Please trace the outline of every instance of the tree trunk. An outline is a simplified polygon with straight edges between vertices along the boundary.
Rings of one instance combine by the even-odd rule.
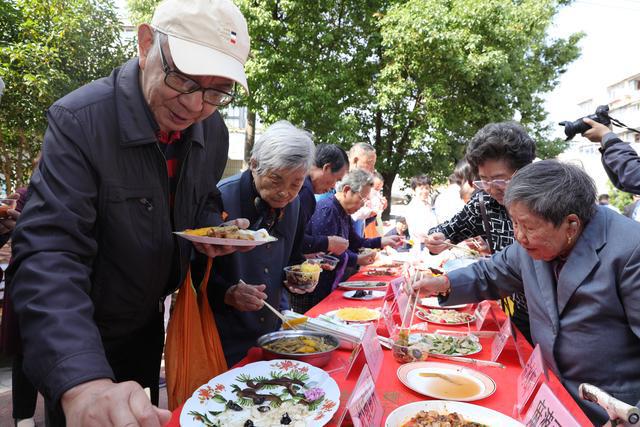
[[[247,120],[245,137],[244,156],[244,167],[248,169],[248,166],[255,140],[255,134],[256,116],[255,112],[248,109],[247,112]]]
[[[384,197],[386,198],[388,203],[385,209],[382,214],[382,220],[389,220],[392,201],[392,194],[391,190],[396,176],[396,171],[392,172],[387,172],[382,174],[384,180],[383,193]]]

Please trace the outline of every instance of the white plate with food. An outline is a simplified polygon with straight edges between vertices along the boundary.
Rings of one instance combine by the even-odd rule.
[[[347,282],[342,282],[338,284],[338,287],[344,289],[351,289],[355,290],[362,289],[369,289],[376,290],[385,289],[389,283],[384,281],[349,281]]]
[[[476,319],[474,314],[453,310],[431,309],[418,309],[416,312],[417,317],[428,322],[440,324],[444,324],[453,326],[458,325],[465,325],[472,322]]]
[[[336,382],[323,370],[303,362],[290,360],[273,360],[252,363],[239,368],[232,369],[212,379],[206,384],[198,388],[186,402],[180,414],[180,426],[185,427],[221,426],[230,427],[245,427],[250,420],[256,426],[289,424],[293,426],[298,425],[307,425],[322,426],[328,423],[340,405],[340,391]]]
[[[437,362],[426,362],[422,361],[401,365],[397,372],[397,376],[404,385],[420,394],[438,399],[462,401],[473,401],[483,399],[493,394],[496,390],[496,384],[490,376],[479,371],[456,365]]]
[[[349,324],[354,323],[368,323],[380,319],[381,311],[364,307],[345,307],[325,313],[325,315],[340,322]]]
[[[416,348],[420,350],[425,351],[431,354],[455,356],[467,356],[479,353],[483,350],[478,337],[472,334],[460,336],[435,333],[433,334],[413,333],[409,335],[409,349]]]
[[[429,297],[425,298],[420,298],[419,304],[425,307],[431,308],[442,309],[459,309],[466,308],[469,304],[462,304],[446,306],[442,306],[440,305],[438,297]]]
[[[174,232],[174,234],[191,241],[201,243],[217,245],[242,246],[256,246],[275,241],[278,239],[270,235],[265,229],[253,230],[249,230],[241,229],[236,226],[222,226],[220,227],[206,227],[193,230],[189,229],[179,232]]]
[[[484,426],[517,427],[523,427],[523,424],[506,415],[491,409],[472,404],[460,402],[441,400],[430,400],[410,403],[397,408],[389,414],[385,422],[385,427],[411,427],[419,425],[436,425],[441,422],[443,426],[448,422],[452,425],[457,422],[455,425],[468,425],[464,423],[474,423]]]
[[[362,300],[366,301],[380,299],[385,297],[386,292],[382,291],[366,290],[361,289],[344,292],[343,296],[345,298],[355,300]]]

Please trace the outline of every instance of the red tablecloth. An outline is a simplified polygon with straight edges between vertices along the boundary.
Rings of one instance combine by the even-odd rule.
[[[513,411],[516,400],[517,378],[521,371],[516,350],[513,346],[508,346],[497,360],[505,365],[505,369],[486,367],[472,367],[491,376],[498,386],[494,394],[484,399],[470,403],[482,406],[513,416]],[[395,374],[400,365],[393,357],[391,351],[385,349],[382,370],[376,382],[376,391],[384,409],[383,421],[389,413],[398,407],[412,402],[431,399],[404,386]],[[340,407],[328,426],[336,426],[337,419],[342,412],[357,380],[357,373],[345,378],[346,370],[341,368],[347,364],[350,352],[345,350],[339,350],[329,364],[322,368],[328,371],[336,370],[330,374],[338,384],[341,391]],[[367,301],[353,301],[343,297],[344,291],[338,289],[306,314],[313,317],[339,308],[353,306],[363,306],[371,308],[378,308],[383,304],[383,300]],[[581,425],[588,426],[592,424],[553,373],[549,372],[548,385]],[[481,338],[483,350],[472,357],[485,360],[491,360],[491,338]],[[519,332],[517,344],[526,363],[533,349]],[[261,360],[261,350],[253,347],[246,357],[235,367]],[[350,280],[390,280],[394,277],[375,277],[358,274],[350,278]],[[437,329],[466,330],[466,326],[448,327],[430,324],[428,329],[433,332]],[[168,426],[179,427],[180,407],[175,410]],[[501,310],[494,307],[499,320],[502,321],[505,317]],[[484,324],[490,324],[483,329],[497,329],[488,318]],[[472,365],[449,362],[471,368]],[[441,359],[432,359],[437,362],[448,362]],[[415,317],[414,324],[422,322]],[[382,321],[379,327],[379,333],[382,333]]]

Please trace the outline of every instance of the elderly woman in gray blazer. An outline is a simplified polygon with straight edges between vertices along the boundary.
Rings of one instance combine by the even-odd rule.
[[[443,295],[444,305],[475,302],[487,299],[495,299],[518,290],[524,290],[529,305],[530,323],[533,341],[540,345],[545,362],[558,376],[592,421],[600,425],[609,418],[599,406],[578,399],[578,386],[584,382],[598,386],[618,399],[634,405],[640,400],[640,224],[610,210],[595,205],[596,189],[592,180],[583,170],[575,166],[548,160],[528,165],[514,175],[507,189],[504,200],[513,221],[517,242],[488,259],[440,277],[426,277],[414,286],[423,293]]]
[[[219,182],[218,186],[222,195],[224,209],[230,218],[247,218],[251,229],[266,229],[279,240],[259,246],[247,252],[240,252],[215,259],[208,290],[209,298],[215,317],[227,363],[231,366],[243,358],[261,335],[277,330],[280,326],[280,320],[263,305],[265,301],[277,308],[287,308],[288,302],[283,292],[284,268],[293,253],[299,253],[301,241],[297,240],[299,205],[298,194],[314,158],[315,148],[310,134],[286,121],[279,121],[270,126],[254,144],[248,170]]]

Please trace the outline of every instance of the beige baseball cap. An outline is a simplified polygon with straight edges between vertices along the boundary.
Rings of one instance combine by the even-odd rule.
[[[156,29],[168,35],[168,41],[174,64],[183,73],[193,75],[220,76],[236,81],[248,91],[247,79],[243,68],[249,54],[250,42],[246,21],[237,6],[231,0],[165,0],[157,6],[151,24]]]

